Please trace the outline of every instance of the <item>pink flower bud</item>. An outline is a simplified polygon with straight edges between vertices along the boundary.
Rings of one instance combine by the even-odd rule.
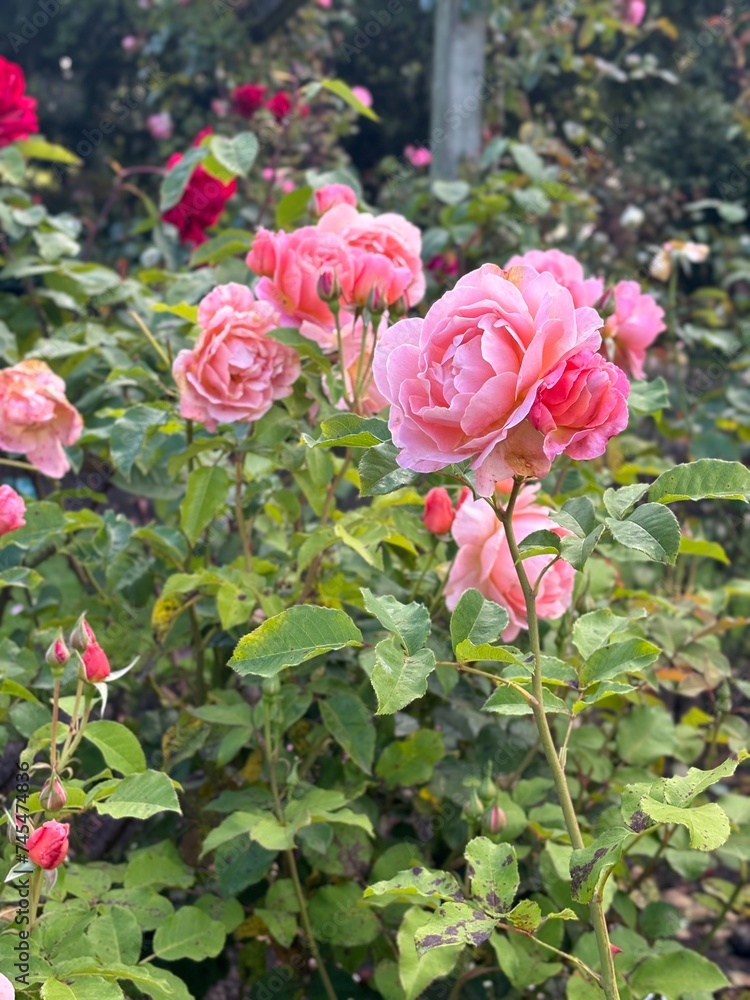
[[[85,668],[87,680],[91,683],[100,683],[106,680],[112,671],[106,654],[96,641],[92,641],[83,652],[82,657]]]
[[[11,487],[3,484],[0,488],[0,537],[25,525],[25,503],[21,496]]]
[[[377,286],[373,286],[370,291],[367,300],[367,307],[371,313],[380,314],[385,310],[387,304],[383,292],[381,288]]]
[[[425,504],[422,519],[428,531],[437,535],[445,534],[450,530],[455,516],[450,496],[445,488],[437,487],[430,490],[425,499]]]
[[[322,272],[319,278],[317,288],[318,295],[322,301],[330,303],[338,301],[341,295],[341,290],[334,272],[330,270],[327,270]]]
[[[45,659],[52,670],[53,674],[58,675],[62,673],[62,669],[70,658],[71,654],[66,645],[61,634],[50,646],[45,655]]]
[[[70,828],[68,824],[62,824],[54,820],[46,822],[31,834],[26,845],[30,860],[39,867],[46,870],[51,870],[60,866],[67,857],[69,847],[68,836]]]
[[[63,786],[57,778],[53,777],[46,782],[40,794],[40,803],[44,809],[55,812],[61,810],[65,805],[67,801],[67,796]]]
[[[166,140],[172,137],[173,133],[173,121],[170,112],[166,111],[150,115],[147,119],[147,127],[152,137],[157,140]]]
[[[94,631],[89,625],[85,618],[85,612],[78,620],[70,635],[70,642],[74,649],[83,652],[91,642],[96,643],[96,637]]]

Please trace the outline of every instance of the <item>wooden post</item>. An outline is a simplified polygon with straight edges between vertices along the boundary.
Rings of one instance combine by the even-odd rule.
[[[455,179],[462,159],[476,159],[481,152],[482,132],[482,105],[487,92],[483,85],[487,28],[487,13],[482,9],[466,15],[461,14],[462,0],[437,0],[436,5],[432,85],[431,134],[431,175],[437,179]]]

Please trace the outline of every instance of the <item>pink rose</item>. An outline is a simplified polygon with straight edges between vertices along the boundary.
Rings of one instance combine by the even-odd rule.
[[[604,281],[600,278],[585,279],[583,267],[576,258],[557,249],[546,250],[534,250],[513,257],[506,263],[506,269],[517,266],[529,266],[541,273],[551,273],[558,283],[570,291],[576,307],[590,306],[594,308],[604,292]]]
[[[69,826],[50,819],[32,833],[27,842],[26,847],[30,860],[39,867],[46,870],[51,870],[60,866],[66,859],[69,847],[68,840]]]
[[[403,319],[388,329],[375,350],[374,379],[381,393],[392,404],[389,423],[394,442],[399,448],[398,464],[420,472],[434,472],[469,459],[477,473],[477,491],[490,496],[499,477],[493,465],[493,452],[529,415],[545,379],[582,350],[596,351],[601,343],[599,313],[588,307],[575,308],[571,293],[556,282],[552,275],[521,266],[506,272],[490,263],[466,275],[431,308],[424,319]]]
[[[0,1000],[15,1000],[16,995],[14,986],[10,980],[0,972]]]
[[[446,606],[452,611],[465,591],[473,588],[508,611],[509,623],[502,636],[504,641],[510,642],[528,625],[525,602],[511,554],[504,528],[487,501],[466,499],[457,512],[451,532],[460,549],[450,572],[445,591]],[[558,618],[571,605],[575,574],[573,567],[564,561],[557,561],[542,577],[536,602],[539,616],[544,619]],[[534,501],[538,485],[524,487],[519,494],[513,514],[514,533],[518,542],[537,530],[549,529],[562,537],[567,533],[549,518],[550,509]],[[525,570],[533,587],[553,556],[535,556],[524,561]]]
[[[431,151],[426,147],[416,147],[412,145],[407,145],[404,149],[404,155],[411,165],[417,168],[429,166],[431,162]]]
[[[280,314],[282,322],[297,326],[306,321],[328,329],[333,329],[334,318],[329,305],[318,296],[318,282],[322,274],[329,272],[334,275],[344,293],[350,291],[351,275],[350,253],[344,239],[332,232],[323,232],[319,227],[307,226],[290,233],[259,230],[247,259],[248,267],[262,277],[255,290],[259,299],[274,306]]]
[[[111,675],[111,667],[107,655],[100,645],[95,641],[91,641],[86,647],[82,655],[87,680],[93,684],[104,682]]]
[[[650,295],[642,293],[637,281],[622,281],[614,287],[615,313],[607,319],[604,329],[604,337],[613,339],[615,348],[615,362],[632,373],[637,378],[645,378],[644,365],[647,349],[666,328],[663,310]]]
[[[316,215],[321,216],[332,208],[340,204],[347,204],[356,208],[357,202],[357,195],[348,185],[336,183],[327,185],[315,191],[314,196],[314,206]]]
[[[43,473],[54,478],[61,477],[71,468],[62,446],[71,446],[82,435],[83,418],[65,397],[65,382],[42,361],[31,359],[0,371],[0,449],[25,454],[29,461]]]
[[[0,488],[0,537],[25,525],[24,515],[25,511],[25,503],[21,496],[11,487],[3,484]]]
[[[368,306],[377,312],[383,312],[386,307],[394,305],[400,298],[405,297],[412,282],[412,273],[408,267],[395,265],[391,259],[380,253],[373,253],[354,248],[352,252],[352,281],[349,293],[344,300],[345,306]]]
[[[170,113],[167,111],[150,115],[147,119],[147,127],[152,137],[157,140],[166,140],[172,137],[173,131],[173,121]]]
[[[373,106],[373,96],[367,87],[360,86],[353,86],[351,89],[354,96],[364,105],[369,108]]]
[[[639,26],[644,19],[647,11],[646,3],[642,0],[630,0],[625,17],[626,23],[635,26]]]
[[[428,492],[425,498],[422,520],[427,530],[434,534],[439,535],[447,533],[453,524],[455,513],[450,495],[444,487],[435,487]]]
[[[389,260],[395,272],[404,267],[410,272],[410,280],[404,296],[410,309],[422,300],[426,287],[421,258],[421,234],[418,228],[397,213],[385,213],[375,217],[369,213],[358,213],[354,207],[348,204],[339,204],[325,213],[318,223],[318,228],[323,232],[335,234],[344,241],[352,253],[359,252],[381,255]]]
[[[267,336],[269,332],[281,325],[278,314],[270,304],[257,301],[250,288],[234,283],[218,287],[201,301],[198,318],[201,333],[194,349],[180,352],[174,362],[173,373],[181,393],[180,412],[183,417],[200,421],[212,432],[220,422],[233,423],[259,420],[270,408],[274,401],[289,395],[300,372],[300,362],[297,353]]]

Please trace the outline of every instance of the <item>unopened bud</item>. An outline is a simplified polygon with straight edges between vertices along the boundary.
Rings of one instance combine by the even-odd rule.
[[[389,307],[389,314],[391,318],[398,319],[406,315],[409,307],[404,296],[400,296],[398,300]]]
[[[82,658],[85,668],[86,678],[91,684],[100,683],[106,680],[112,671],[106,654],[99,644],[94,640],[83,651]]]
[[[379,286],[374,285],[371,289],[367,298],[367,307],[370,312],[377,315],[381,315],[384,311],[386,307],[386,302],[383,292]]]
[[[482,825],[484,832],[488,834],[496,834],[501,832],[506,826],[506,817],[504,812],[496,803],[484,813]]]
[[[279,694],[281,687],[281,683],[278,677],[270,677],[265,679],[262,686],[263,696],[266,698],[271,699]]]
[[[70,642],[74,649],[83,652],[90,643],[96,643],[96,637],[92,629],[86,620],[85,612],[79,618],[70,635]]]
[[[492,777],[490,772],[488,772],[480,788],[480,796],[485,803],[489,804],[495,801],[497,793],[497,787]]]
[[[66,645],[63,636],[59,635],[50,646],[45,655],[45,659],[52,671],[53,675],[58,676],[62,674],[65,665],[70,658],[71,654]]]
[[[318,295],[321,300],[330,304],[336,302],[340,299],[342,293],[341,288],[333,271],[324,271],[319,277],[317,285],[317,291]]]
[[[478,795],[476,789],[473,788],[469,802],[465,808],[465,812],[468,819],[477,821],[482,818],[483,812],[483,806],[481,800]]]
[[[62,809],[68,800],[63,786],[57,778],[53,777],[46,782],[39,796],[40,803],[45,810],[56,812]]]

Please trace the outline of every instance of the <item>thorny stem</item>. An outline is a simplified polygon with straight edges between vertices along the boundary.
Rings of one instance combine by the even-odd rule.
[[[172,365],[170,361],[169,357],[164,349],[158,342],[143,320],[134,310],[130,310],[129,314],[135,321],[151,345],[165,364],[168,370],[171,370]]]
[[[561,764],[550,727],[543,706],[542,658],[539,624],[534,589],[530,582],[521,557],[513,526],[513,512],[524,481],[522,477],[515,477],[512,491],[505,510],[500,517],[504,526],[510,552],[513,559],[526,606],[530,644],[534,660],[534,671],[532,679],[532,691],[537,702],[531,706],[546,759],[550,768],[559,802],[563,812],[568,833],[574,850],[581,850],[585,847],[564,769]],[[589,905],[602,969],[602,986],[608,1000],[620,1000],[613,958],[602,900],[596,895]]]
[[[236,518],[244,555],[245,567],[248,573],[252,571],[252,561],[250,539],[243,508],[244,457],[242,453],[237,455],[235,464],[236,474],[235,506]]]
[[[77,685],[72,716],[70,725],[60,757],[61,767],[65,764],[71,751],[75,735],[77,729],[79,709],[84,687],[84,681],[79,677]]]
[[[59,703],[61,682],[59,678],[56,678],[54,684],[52,721],[51,740],[50,757],[51,775],[53,783],[56,775],[57,755],[57,737],[59,718]]]
[[[329,1000],[337,1000],[337,996],[318,947],[308,915],[306,898],[300,878],[293,847],[285,852],[300,909],[300,915],[310,950],[317,964],[317,968]],[[276,758],[273,746],[270,707],[266,701],[264,728],[266,753],[271,789],[278,821],[284,826],[285,822],[283,808],[276,772]]]

